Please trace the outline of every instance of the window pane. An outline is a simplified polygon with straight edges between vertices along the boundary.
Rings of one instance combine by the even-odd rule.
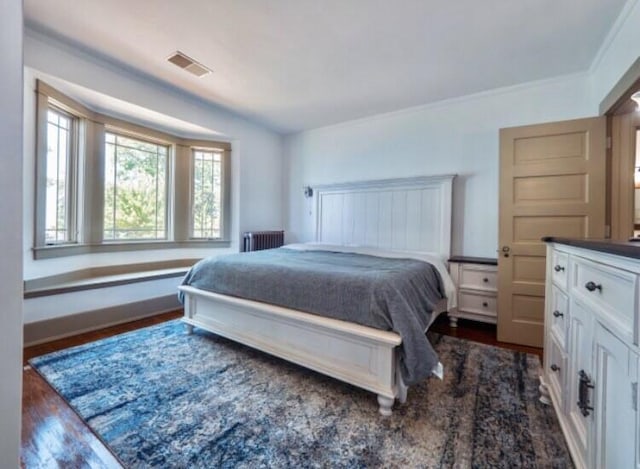
[[[107,132],[105,142],[105,187],[104,240],[166,239],[166,225],[168,148],[163,146]]]
[[[192,219],[191,234],[192,238],[201,238],[208,239],[221,237],[221,211],[222,169],[221,165],[222,159],[221,153],[216,151],[193,150],[192,154],[193,162],[192,201]]]
[[[71,144],[72,118],[53,109],[48,109],[47,138],[46,173],[45,208],[45,244],[51,244],[68,242],[72,241],[73,235],[71,228],[71,198],[70,191],[71,187],[72,153]]]

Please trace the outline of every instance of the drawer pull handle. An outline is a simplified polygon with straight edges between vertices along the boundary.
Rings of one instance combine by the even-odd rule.
[[[578,395],[579,399],[577,405],[581,411],[582,415],[586,417],[590,415],[590,411],[595,410],[591,405],[590,407],[589,390],[594,389],[594,385],[591,381],[591,379],[584,370],[580,370],[579,375],[579,390]]]
[[[560,272],[565,270],[565,267],[564,267],[560,265],[555,265],[554,269],[556,273],[557,272]]]
[[[585,287],[588,291],[593,292],[596,290],[602,291],[602,285],[600,284],[595,284],[594,282],[590,281],[585,284]]]
[[[482,305],[482,306],[486,308],[487,306],[488,308],[488,303],[487,302],[483,302]]]
[[[558,372],[560,369],[560,367],[555,364],[552,364],[550,367],[551,370],[555,372]]]
[[[483,282],[486,283],[490,282],[489,281],[489,279],[485,277],[484,279],[483,277]]]
[[[557,310],[553,311],[553,316],[557,318],[565,316],[564,315],[564,314]]]

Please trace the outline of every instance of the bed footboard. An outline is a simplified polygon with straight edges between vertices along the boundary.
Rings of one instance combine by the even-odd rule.
[[[404,402],[407,389],[402,387],[397,364],[398,347],[402,341],[399,334],[258,302],[218,294],[183,285],[180,289],[185,295],[184,322],[191,328],[195,326],[279,357],[359,387],[377,394],[380,414],[387,416],[391,414],[394,401],[397,397]]]

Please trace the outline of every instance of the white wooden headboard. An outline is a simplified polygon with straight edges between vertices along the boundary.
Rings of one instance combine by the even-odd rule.
[[[344,245],[358,245],[376,247],[384,249],[436,252],[447,258],[450,257],[452,208],[452,191],[454,175],[443,175],[344,183],[318,186],[314,187],[317,202],[316,213],[316,242]]]

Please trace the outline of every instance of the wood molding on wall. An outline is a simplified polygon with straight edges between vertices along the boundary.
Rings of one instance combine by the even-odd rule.
[[[636,90],[640,89],[640,57],[638,57],[603,100],[601,102],[599,108],[600,115],[612,115],[622,108],[629,101],[630,97]]]
[[[640,116],[637,110],[637,105],[631,100],[631,96],[640,89],[640,57],[638,57],[600,104],[600,113],[608,117],[608,135],[609,141],[607,173],[608,219],[611,228],[610,237],[615,240],[626,240],[634,234],[634,220],[635,198],[634,177],[636,154],[636,131],[640,126]]]
[[[625,240],[634,235],[634,212],[635,198],[634,177],[636,153],[636,131],[640,126],[640,113],[635,112],[619,115],[610,116],[611,126],[611,196],[611,238],[617,240]]]

